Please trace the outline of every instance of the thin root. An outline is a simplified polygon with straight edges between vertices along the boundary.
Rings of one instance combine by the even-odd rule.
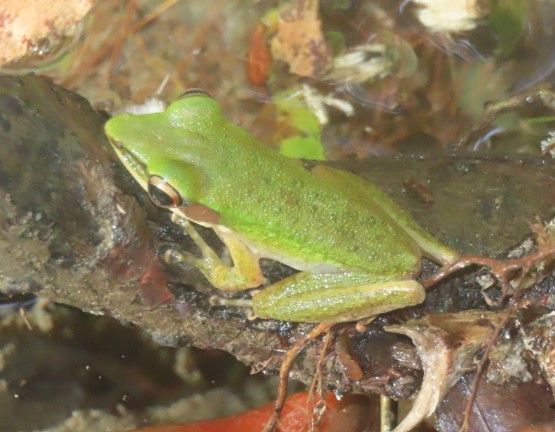
[[[321,420],[325,413],[327,408],[325,404],[326,389],[323,385],[323,370],[328,351],[332,341],[331,327],[326,332],[323,346],[322,346],[317,367],[310,386],[307,408],[307,417],[310,418],[310,432],[314,432],[317,425]],[[318,402],[310,403],[310,402],[317,401]]]
[[[280,368],[278,389],[274,407],[274,412],[271,418],[264,428],[263,432],[273,432],[276,427],[286,399],[287,393],[289,373],[293,363],[300,351],[312,341],[328,331],[335,324],[331,323],[321,323],[316,326],[303,338],[295,343],[285,354]]]

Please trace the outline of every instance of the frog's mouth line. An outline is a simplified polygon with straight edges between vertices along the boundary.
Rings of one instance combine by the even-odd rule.
[[[149,175],[145,165],[137,158],[131,153],[124,148],[121,143],[115,140],[109,139],[109,141],[118,157],[122,163],[131,174],[134,178],[144,190],[147,190],[148,184],[148,179]]]

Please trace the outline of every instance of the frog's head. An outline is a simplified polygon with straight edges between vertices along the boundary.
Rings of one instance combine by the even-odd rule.
[[[222,123],[222,117],[220,105],[206,94],[197,91],[186,93],[163,112],[140,115],[123,114],[114,117],[105,124],[105,132],[118,157],[140,185],[148,192],[154,202],[162,207],[175,208],[197,200],[202,193],[207,167],[203,165],[210,138]]]

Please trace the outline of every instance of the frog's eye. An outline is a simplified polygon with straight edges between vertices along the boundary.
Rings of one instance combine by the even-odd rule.
[[[148,192],[151,199],[158,206],[166,208],[173,208],[183,206],[183,201],[180,195],[175,188],[168,183],[163,178],[153,175],[149,177],[148,188]]]
[[[178,100],[179,100],[191,97],[206,97],[212,99],[214,98],[207,92],[201,89],[197,88],[192,88],[187,90],[179,96]]]

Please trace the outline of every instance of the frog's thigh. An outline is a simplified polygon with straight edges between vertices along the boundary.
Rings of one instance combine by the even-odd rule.
[[[256,315],[262,318],[298,322],[340,322],[353,321],[366,318],[393,310],[421,303],[425,297],[425,291],[419,282],[412,280],[386,281],[376,281],[375,277],[362,273],[336,273],[320,274],[298,273],[257,292],[253,295],[252,306]]]
[[[420,247],[426,256],[430,257],[434,260],[443,264],[455,261],[459,256],[457,252],[442,244],[434,237],[417,223],[410,215],[393,201],[382,191],[371,183],[360,177],[351,173],[322,165],[318,165],[312,171],[313,174],[339,187],[346,193],[351,195],[352,199],[363,203],[370,208],[375,207],[377,203],[381,209],[411,237]]]

